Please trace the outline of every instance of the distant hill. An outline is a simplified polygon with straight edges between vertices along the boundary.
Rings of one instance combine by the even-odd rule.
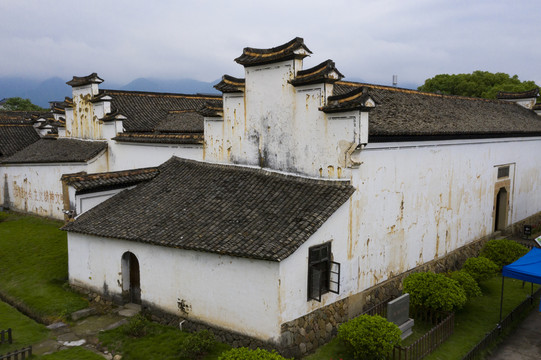
[[[71,96],[71,87],[65,84],[67,80],[56,77],[50,78],[42,81],[17,77],[0,77],[0,99],[14,97],[28,98],[35,104],[45,108],[49,107],[49,101],[58,101],[62,100],[67,96]],[[166,80],[139,78],[123,86],[110,83],[105,83],[100,87],[108,89],[115,89],[139,91],[182,93],[188,94],[195,93],[218,94],[220,93],[212,86],[219,81],[209,82],[204,82],[191,79]]]
[[[220,81],[208,82],[204,82],[192,79],[163,80],[157,79],[138,78],[120,88],[121,90],[144,91],[157,92],[180,93],[190,94],[195,93],[216,94],[220,94],[220,92],[212,87]]]
[[[48,101],[58,101],[62,100],[67,96],[71,96],[71,87],[66,85],[66,81],[58,77],[51,78],[41,81],[16,77],[0,77],[0,99],[14,97],[29,98],[35,104],[47,108],[49,107]],[[105,89],[114,89],[139,91],[177,93],[192,94],[196,93],[211,94],[219,94],[221,93],[212,87],[220,81],[206,82],[190,79],[177,79],[167,80],[148,78],[138,78],[125,85],[122,85],[106,82],[100,86]],[[400,83],[399,81],[398,86],[402,88],[417,89],[418,84],[410,83]],[[359,82],[364,82],[359,78],[349,78],[344,80]]]

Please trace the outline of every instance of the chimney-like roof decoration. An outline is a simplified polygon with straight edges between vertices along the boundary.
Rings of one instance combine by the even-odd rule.
[[[224,93],[244,92],[245,84],[245,79],[236,78],[228,75],[223,75],[221,81],[213,87]]]
[[[201,115],[205,117],[223,117],[223,107],[224,106],[219,103],[215,103],[207,102],[196,112]]]
[[[287,43],[280,46],[267,49],[259,49],[247,47],[243,49],[243,54],[235,59],[236,62],[246,67],[266,64],[293,59],[301,59],[313,53],[305,46],[303,38],[297,37]]]
[[[535,88],[533,89],[528,91],[518,92],[507,92],[499,91],[497,95],[497,99],[507,100],[514,99],[522,99],[535,98],[540,95],[539,94],[539,88]]]
[[[92,74],[82,77],[73,76],[73,80],[66,82],[66,84],[73,87],[82,86],[95,83],[98,84],[102,83],[104,80],[98,77],[97,73],[92,73]]]
[[[336,69],[334,61],[330,60],[327,60],[316,66],[309,69],[298,71],[296,77],[289,82],[295,86],[305,85],[319,83],[334,83],[334,82],[342,79],[345,76]]]
[[[376,103],[369,94],[367,87],[360,87],[351,91],[341,95],[332,96],[328,97],[327,104],[319,109],[326,113],[342,112],[346,111],[357,110],[370,110],[375,107]]]

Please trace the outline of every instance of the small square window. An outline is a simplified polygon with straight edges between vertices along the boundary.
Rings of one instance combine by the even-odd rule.
[[[498,168],[498,176],[497,174],[498,179],[502,178],[509,177],[510,166],[503,166]]]

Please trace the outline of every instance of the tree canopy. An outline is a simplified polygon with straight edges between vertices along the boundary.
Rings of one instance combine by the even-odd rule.
[[[517,92],[528,91],[538,87],[534,81],[520,81],[517,75],[510,76],[505,73],[493,73],[478,70],[470,74],[441,74],[425,80],[425,84],[417,88],[418,90],[428,92],[439,93],[449,95],[457,95],[491,99],[495,99],[498,91],[513,92]]]
[[[28,99],[24,99],[20,97],[13,97],[7,99],[3,106],[0,110],[11,111],[47,111],[47,109],[42,108],[39,106],[34,104]]]

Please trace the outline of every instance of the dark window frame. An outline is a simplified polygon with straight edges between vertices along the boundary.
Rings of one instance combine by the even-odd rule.
[[[308,264],[308,282],[307,286],[308,290],[307,297],[307,301],[314,300],[321,302],[322,295],[329,292],[339,294],[340,288],[340,264],[336,262],[332,261],[331,242],[328,242],[320,245],[309,247]]]

